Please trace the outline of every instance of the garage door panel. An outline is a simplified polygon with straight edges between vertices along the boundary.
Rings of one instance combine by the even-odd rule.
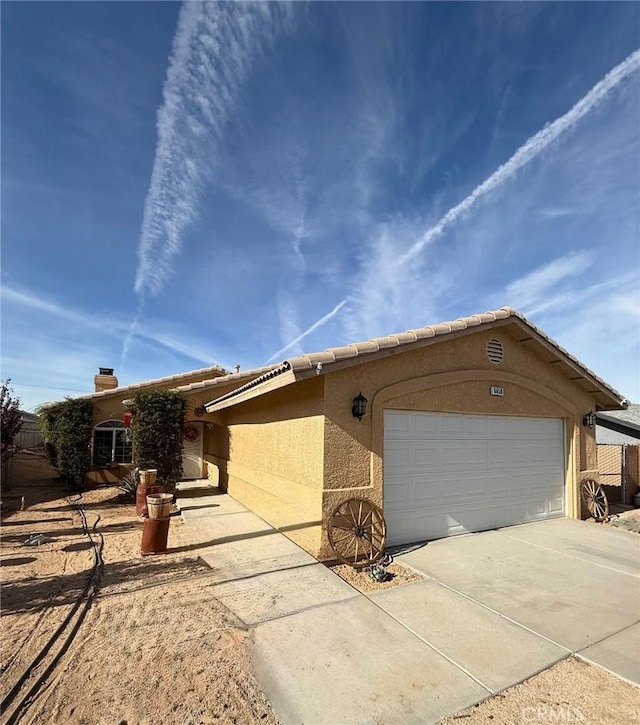
[[[428,437],[433,437],[433,434],[437,431],[438,423],[436,419],[432,418],[426,418],[415,414],[410,416],[409,417],[407,431],[426,433],[432,434]]]
[[[396,441],[394,446],[389,448],[385,454],[385,464],[388,470],[400,470],[404,467],[411,467],[414,463],[414,452],[410,443],[403,444],[402,442]]]
[[[385,513],[400,508],[405,509],[417,503],[428,502],[430,505],[439,501],[457,502],[461,497],[471,505],[479,505],[486,500],[494,505],[506,497],[516,500],[535,500],[539,498],[553,502],[550,510],[562,510],[563,498],[557,495],[558,490],[563,484],[562,479],[557,479],[556,486],[551,486],[549,482],[534,474],[480,474],[471,472],[466,475],[462,486],[455,474],[429,475],[426,471],[423,475],[409,474],[396,478],[393,486],[388,486],[385,491]]]
[[[485,475],[485,485],[483,491],[499,500],[510,494],[515,489],[517,490],[521,484],[518,480],[520,477],[511,473],[497,473]]]
[[[488,451],[485,442],[467,441],[447,441],[439,443],[443,448],[444,453],[443,457],[446,464],[449,468],[453,468],[460,467],[464,470],[482,470],[486,469],[488,458]]]
[[[524,515],[530,516],[534,518],[545,518],[548,512],[547,509],[548,508],[546,499],[540,499],[536,501],[532,501],[528,502],[528,507],[524,513]]]
[[[549,513],[558,516],[564,515],[564,499],[561,497],[554,498],[552,497],[548,499],[549,509]]]
[[[385,411],[384,510],[388,525],[390,545],[500,527],[564,515],[564,425],[562,420],[517,418],[491,416],[393,411]]]
[[[404,441],[395,441],[393,446],[388,448],[385,454],[385,469],[402,475],[404,470],[413,470],[416,466],[445,471],[450,470],[487,470],[488,462],[488,452],[486,443],[482,442],[454,441]]]

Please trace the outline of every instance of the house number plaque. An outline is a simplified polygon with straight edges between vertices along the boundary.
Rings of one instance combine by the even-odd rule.
[[[492,396],[496,396],[503,397],[504,395],[504,387],[492,386],[490,389],[490,395]]]

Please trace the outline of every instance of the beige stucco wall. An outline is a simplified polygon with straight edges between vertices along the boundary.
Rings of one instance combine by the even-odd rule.
[[[228,409],[227,415],[229,458],[227,470],[228,480],[228,492],[309,551],[318,551],[321,538],[324,434],[323,399],[324,379],[318,378],[300,383]]]

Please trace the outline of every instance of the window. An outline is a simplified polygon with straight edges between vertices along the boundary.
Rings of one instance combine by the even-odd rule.
[[[93,449],[93,461],[94,465],[106,465],[113,461],[120,463],[132,463],[132,443],[130,430],[124,427],[122,422],[118,420],[109,420],[99,424],[94,428]]]

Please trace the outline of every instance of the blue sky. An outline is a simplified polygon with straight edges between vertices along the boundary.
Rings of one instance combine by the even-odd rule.
[[[210,365],[253,367],[295,355],[507,305],[513,305],[631,400],[640,401],[640,6],[636,3],[218,3],[10,2],[2,6],[2,377],[9,377],[25,408],[90,390],[98,366],[114,366],[121,385]]]

